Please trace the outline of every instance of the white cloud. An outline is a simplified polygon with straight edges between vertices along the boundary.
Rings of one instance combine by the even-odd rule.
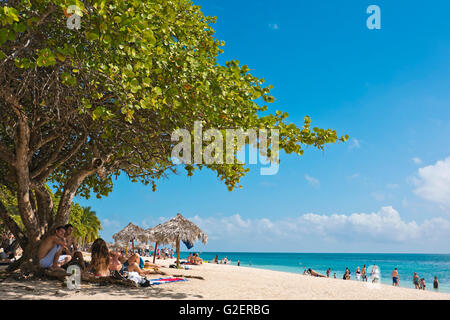
[[[397,184],[388,184],[385,186],[389,189],[396,189],[400,186]]]
[[[120,227],[120,221],[116,220],[111,220],[106,218],[101,220],[102,226],[107,228],[114,227]]]
[[[382,201],[385,200],[385,195],[380,193],[374,192],[373,192],[369,195],[371,195],[371,197],[378,201]]]
[[[279,25],[275,23],[276,24],[270,24],[268,25],[270,29],[274,30],[278,30],[279,29]]]
[[[311,252],[325,250],[337,252],[367,252],[380,250],[386,252],[396,252],[396,250],[413,251],[418,248],[430,252],[442,250],[448,251],[446,244],[450,242],[450,221],[440,218],[429,219],[420,224],[414,221],[407,221],[402,218],[397,210],[389,206],[381,208],[378,212],[366,213],[339,214],[325,215],[309,213],[292,218],[269,219],[265,218],[246,219],[237,214],[230,216],[217,218],[213,217],[203,218],[196,216],[190,219],[208,234],[211,246],[217,246],[213,250],[243,250],[278,251],[306,251]]]
[[[413,179],[417,187],[414,191],[415,194],[427,200],[446,206],[450,206],[450,156],[444,160],[437,161],[436,164],[424,167],[418,169],[417,178]]]
[[[305,178],[311,186],[316,187],[318,187],[320,185],[320,181],[317,179],[306,174],[305,173]]]
[[[422,162],[423,161],[419,158],[417,157],[413,157],[415,158],[412,158],[412,161],[416,164],[420,165]]]
[[[355,138],[352,138],[350,142],[349,149],[360,148],[361,141]]]

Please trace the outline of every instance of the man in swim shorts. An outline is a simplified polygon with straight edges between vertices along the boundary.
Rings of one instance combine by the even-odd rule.
[[[71,260],[71,255],[61,255],[63,249],[69,252],[69,250],[66,246],[66,243],[64,238],[65,232],[64,226],[57,227],[54,234],[43,240],[39,247],[38,252],[38,257],[41,267],[48,269],[59,269]]]
[[[392,273],[393,282],[393,286],[399,286],[399,277],[398,272],[396,267]]]

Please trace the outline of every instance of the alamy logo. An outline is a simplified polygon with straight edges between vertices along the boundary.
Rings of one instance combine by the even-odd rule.
[[[78,6],[74,5],[70,5],[65,12],[66,13],[67,13],[68,18],[66,22],[67,28],[71,30],[76,29],[76,30],[80,29],[81,25],[81,21],[82,11]]]
[[[367,9],[366,14],[372,14],[368,17],[366,22],[367,28],[371,30],[376,29],[381,29],[381,11],[379,6],[375,5],[370,5]]]
[[[193,140],[191,132],[186,129],[178,129],[173,132],[171,136],[171,140],[179,143],[174,146],[171,154],[172,158],[180,163],[189,164],[225,164],[245,163],[245,151],[243,154],[243,161],[237,157],[237,153],[241,152],[247,141],[250,146],[249,151],[249,164],[258,164],[258,154],[260,155],[259,162],[263,164],[270,164],[270,166],[261,168],[260,175],[273,175],[277,173],[279,168],[279,129],[249,129],[245,131],[242,129],[208,129],[204,131],[200,120],[194,123]],[[192,154],[192,145],[194,151]]]

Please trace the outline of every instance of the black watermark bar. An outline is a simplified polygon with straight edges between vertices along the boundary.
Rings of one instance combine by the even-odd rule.
[[[293,317],[297,319],[313,318],[321,319],[325,316],[332,316],[341,315],[347,318],[361,318],[361,316],[370,314],[371,317],[384,317],[396,315],[402,318],[416,317],[422,314],[428,318],[447,312],[450,306],[450,301],[442,301],[390,300],[364,301],[352,300],[313,300],[309,301],[287,300],[192,300],[140,300],[132,301],[96,300],[84,301],[52,300],[48,301],[40,300],[13,300],[9,301],[0,301],[0,308],[6,312],[9,310],[34,313],[45,310],[46,315],[58,315],[62,311],[77,310],[78,317],[99,318],[103,319],[107,314],[111,314],[115,319],[122,318],[127,318],[131,315],[135,318],[152,318],[161,316],[165,319],[260,319],[284,319]]]

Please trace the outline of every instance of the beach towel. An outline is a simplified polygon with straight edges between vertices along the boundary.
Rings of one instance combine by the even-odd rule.
[[[153,285],[158,285],[166,283],[176,282],[183,281],[187,281],[186,279],[180,278],[161,278],[159,279],[150,279],[150,283]]]

